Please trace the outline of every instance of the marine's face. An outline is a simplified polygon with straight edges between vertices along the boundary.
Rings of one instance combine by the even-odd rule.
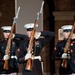
[[[68,39],[70,32],[63,32],[63,35],[65,39]]]
[[[27,31],[27,32],[28,37],[32,37],[31,36],[32,31]]]
[[[6,40],[9,36],[10,32],[3,32],[4,37]]]

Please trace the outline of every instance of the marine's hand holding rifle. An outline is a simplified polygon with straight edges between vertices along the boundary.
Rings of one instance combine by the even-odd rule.
[[[67,53],[63,53],[61,58],[64,59],[68,58],[67,57]]]
[[[32,55],[29,51],[25,56],[25,60],[30,59],[28,58],[32,58],[31,54]]]
[[[10,56],[8,55],[4,55],[3,59],[5,60],[9,60],[10,58]]]
[[[35,32],[34,37],[35,39],[39,39],[41,34],[41,32]]]

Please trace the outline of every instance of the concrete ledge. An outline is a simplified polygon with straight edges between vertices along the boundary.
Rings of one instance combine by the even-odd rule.
[[[53,14],[55,18],[55,20],[74,20],[75,16],[75,11],[55,11],[57,12],[53,12]]]

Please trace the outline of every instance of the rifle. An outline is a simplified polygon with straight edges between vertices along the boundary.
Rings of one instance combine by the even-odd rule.
[[[67,53],[69,49],[71,41],[73,34],[73,33],[75,26],[75,21],[74,24],[70,33],[66,44],[64,49],[64,53]],[[61,66],[67,68],[67,58],[66,58],[64,59],[63,60]],[[70,59],[70,55],[68,55],[68,59]]]
[[[6,55],[9,55],[10,53],[11,44],[12,36],[16,22],[17,18],[18,20],[18,16],[20,8],[19,6],[16,16],[15,15],[14,19],[11,29],[10,33],[7,44],[5,52]],[[3,68],[7,70],[9,69],[9,65],[8,67],[9,63],[8,62],[10,61],[6,60],[5,60]]]
[[[36,29],[36,25],[38,24],[38,20],[42,12],[43,7],[44,3],[44,2],[43,0],[42,5],[40,10],[41,11],[37,13],[37,17],[34,23],[34,27],[32,31],[29,43],[28,49],[27,49],[29,53],[33,54],[32,55],[32,57],[34,57],[33,50],[34,37],[34,36]],[[29,58],[27,61],[26,65],[25,70],[27,70],[31,71],[32,69],[32,58]]]

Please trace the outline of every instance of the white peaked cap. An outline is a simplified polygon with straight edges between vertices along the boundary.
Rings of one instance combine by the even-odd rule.
[[[60,28],[64,30],[68,29],[72,29],[73,26],[71,25],[65,25]]]
[[[24,26],[26,29],[33,28],[34,28],[34,23],[27,23],[29,24],[25,24]],[[38,27],[38,24],[35,26]]]
[[[1,29],[6,30],[11,30],[11,26],[2,26]]]

